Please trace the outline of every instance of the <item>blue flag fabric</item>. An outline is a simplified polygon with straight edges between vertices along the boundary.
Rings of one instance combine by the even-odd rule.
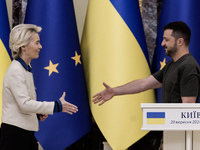
[[[83,68],[82,64],[80,46],[78,36],[76,23],[73,2],[72,0],[35,0],[33,1],[28,1],[25,23],[34,24],[42,27],[42,30],[40,34],[40,38],[42,47],[39,58],[31,63],[33,72],[38,100],[50,101],[54,101],[60,98],[63,92],[66,91],[66,100],[78,106],[79,111],[75,114],[71,115],[64,113],[57,113],[48,117],[44,122],[40,122],[40,127],[39,132],[36,133],[36,137],[45,150],[62,150],[69,146],[83,136],[89,131],[91,126],[90,113],[87,92]]]
[[[110,0],[110,1],[120,15],[123,19],[124,21],[127,25],[137,40],[145,56],[148,63],[149,65],[149,57],[147,49],[147,47],[145,39],[145,35],[142,22],[140,10],[139,12],[139,5],[138,1],[128,0],[126,0],[126,2],[118,0]],[[139,21],[134,21],[137,20]]]
[[[7,8],[6,5],[6,1],[4,0],[0,0],[0,38],[4,44],[5,47],[8,51],[9,49],[9,36],[10,30],[8,18]],[[10,55],[10,50],[9,53]]]
[[[200,30],[200,15],[198,15],[200,11],[200,1],[196,0],[163,0],[161,11],[160,18],[158,26],[158,31],[156,45],[152,66],[152,71],[153,73],[160,70],[170,59],[171,61],[171,57],[167,56],[164,49],[161,45],[163,38],[163,27],[169,23],[171,22],[178,21],[182,21],[186,23],[189,27],[191,30],[191,38],[189,46],[189,50],[190,52],[198,62],[200,64],[200,59],[199,47],[197,47],[199,43],[199,39],[198,41]],[[161,102],[162,96],[161,88],[157,90],[157,102]]]

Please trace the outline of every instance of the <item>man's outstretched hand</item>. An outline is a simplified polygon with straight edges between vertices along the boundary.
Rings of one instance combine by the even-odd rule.
[[[94,99],[92,100],[94,103],[95,104],[99,103],[99,106],[103,104],[107,101],[111,99],[114,95],[113,89],[108,85],[104,82],[103,83],[103,84],[105,88],[104,90],[98,93],[93,96]]]

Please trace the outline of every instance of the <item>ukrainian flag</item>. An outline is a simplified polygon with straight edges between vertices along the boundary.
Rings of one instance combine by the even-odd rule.
[[[10,55],[9,57],[9,52],[6,50],[9,50],[9,34],[10,30],[8,18],[6,3],[4,0],[0,0],[0,119],[1,121],[2,109],[2,97],[3,79],[7,69],[11,62]]]
[[[138,94],[114,97],[113,99],[101,106],[96,105],[91,102],[93,95],[105,88],[101,85],[103,81],[112,86],[118,86],[124,84],[133,80],[147,77],[151,74],[148,62],[148,54],[146,46],[142,21],[139,6],[138,0],[89,0],[87,14],[82,38],[81,47],[83,57],[83,61],[86,77],[90,101],[90,107],[95,120],[99,128],[108,142],[114,150],[124,150],[148,133],[148,131],[141,131],[142,121],[142,111],[140,107],[140,103],[150,103],[155,102],[154,91],[152,90],[146,91]]]
[[[165,124],[165,112],[147,112],[147,124]]]

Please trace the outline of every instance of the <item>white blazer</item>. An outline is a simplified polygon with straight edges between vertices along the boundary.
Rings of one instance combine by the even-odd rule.
[[[34,82],[32,73],[26,70],[21,64],[21,63],[16,60],[13,60],[11,64],[8,68],[4,78],[3,85],[3,97],[2,118],[2,122],[5,123],[19,127],[26,130],[33,131],[38,131],[39,129],[38,120],[36,114],[53,114],[54,104],[56,102],[42,102],[36,101],[36,96]]]

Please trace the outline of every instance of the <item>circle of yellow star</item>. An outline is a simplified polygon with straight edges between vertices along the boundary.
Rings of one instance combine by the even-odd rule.
[[[162,70],[162,69],[166,64],[166,59],[165,57],[163,61],[164,62],[160,61],[160,66],[161,64],[160,70]]]
[[[70,58],[75,60],[75,65],[76,67],[79,62],[81,65],[81,63],[80,59],[81,55],[79,55],[78,56],[77,51],[75,51],[75,56]]]
[[[49,70],[49,77],[52,73],[53,72],[59,73],[57,69],[56,68],[59,64],[60,63],[54,64],[52,63],[50,59],[49,61],[49,66],[45,67],[44,68],[44,69]]]

